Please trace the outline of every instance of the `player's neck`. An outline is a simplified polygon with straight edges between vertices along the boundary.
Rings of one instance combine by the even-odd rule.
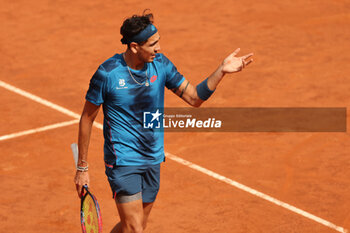
[[[139,60],[137,56],[134,54],[128,49],[123,55],[123,57],[127,65],[131,68],[137,70],[141,70],[144,66],[145,63]]]

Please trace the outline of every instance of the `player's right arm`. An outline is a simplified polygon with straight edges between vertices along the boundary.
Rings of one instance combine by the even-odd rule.
[[[98,113],[100,106],[95,105],[88,101],[86,101],[84,107],[83,112],[80,119],[79,128],[78,146],[79,150],[78,164],[77,165],[81,167],[85,167],[88,166],[87,162],[88,150],[90,139],[92,127],[94,121]],[[81,197],[82,189],[83,184],[89,185],[89,176],[88,171],[78,171],[77,169],[74,180],[79,197]]]

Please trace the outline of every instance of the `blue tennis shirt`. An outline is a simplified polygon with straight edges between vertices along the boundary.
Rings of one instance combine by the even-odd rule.
[[[104,157],[106,166],[121,165],[119,166],[150,165],[158,164],[164,161],[164,135],[163,130],[156,130],[152,128],[144,128],[143,120],[144,112],[154,112],[158,109],[164,108],[164,87],[171,89],[178,87],[186,79],[177,70],[171,61],[162,54],[157,54],[152,63],[146,63],[142,70],[134,70],[129,67],[131,74],[129,73],[127,65],[121,54],[117,54],[104,62],[97,70],[91,79],[89,87],[86,96],[86,100],[98,106],[102,104],[104,116],[103,132],[105,141],[104,146]],[[145,84],[147,79],[149,86]]]

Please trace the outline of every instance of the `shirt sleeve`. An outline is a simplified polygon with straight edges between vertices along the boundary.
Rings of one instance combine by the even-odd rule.
[[[185,79],[183,75],[179,73],[176,67],[175,66],[166,56],[162,55],[162,61],[165,68],[166,78],[165,86],[169,89],[178,88]]]
[[[105,102],[106,92],[107,73],[104,68],[101,65],[97,70],[92,77],[90,81],[89,88],[86,95],[85,99],[94,104],[98,106]]]

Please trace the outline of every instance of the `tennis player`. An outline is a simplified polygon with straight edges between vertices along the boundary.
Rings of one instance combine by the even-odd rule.
[[[124,53],[116,54],[101,64],[91,79],[83,112],[80,120],[78,144],[79,148],[79,154],[78,165],[75,180],[78,195],[81,196],[82,186],[89,183],[88,165],[87,158],[92,125],[102,104],[104,116],[104,150],[105,172],[111,187],[121,221],[110,232],[115,233],[140,233],[144,231],[151,210],[159,189],[160,165],[164,160],[164,148],[163,133],[150,128],[144,128],[143,121],[144,112],[151,112],[155,120],[161,114],[156,110],[164,107],[164,86],[171,90],[190,105],[198,107],[212,95],[219,83],[226,74],[240,71],[252,62],[252,53],[243,56],[237,57],[238,49],[228,56],[210,76],[196,86],[191,85],[177,70],[173,63],[164,55],[160,53],[160,36],[158,30],[153,24],[153,14],[144,14],[139,16],[135,15],[125,20],[120,30],[122,37],[121,42],[127,46]]]

